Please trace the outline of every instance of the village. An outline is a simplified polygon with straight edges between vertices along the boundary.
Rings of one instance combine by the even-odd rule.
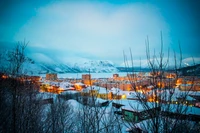
[[[58,74],[54,73],[47,73],[46,77],[34,76],[24,76],[18,79],[22,82],[29,82],[34,84],[39,87],[39,92],[47,96],[40,102],[43,104],[51,104],[56,103],[55,98],[58,97],[62,98],[65,101],[72,99],[85,106],[98,107],[105,107],[114,108],[114,114],[121,116],[126,123],[130,122],[139,123],[145,121],[147,121],[156,115],[154,112],[159,111],[163,117],[167,116],[173,119],[180,119],[180,115],[182,120],[188,120],[196,123],[200,121],[200,77],[184,76],[177,78],[175,73],[168,73],[166,72],[162,78],[159,78],[159,74],[155,75],[151,73],[129,73],[125,76],[120,76],[120,74],[113,74],[111,78],[98,78],[96,79],[91,77],[91,74],[82,74],[82,78],[58,78]],[[177,110],[174,110],[181,106],[181,110],[187,110],[184,112],[180,112],[177,116]],[[9,77],[3,74],[0,78],[5,79]],[[165,110],[166,107],[172,108],[169,113],[169,110]],[[156,82],[152,81],[156,79]],[[153,114],[150,117],[151,112]],[[145,106],[143,105],[145,102]],[[148,108],[144,107],[147,106]]]
[[[55,73],[47,73],[46,77],[34,76],[25,76],[19,81],[32,83],[40,87],[39,92],[44,94],[51,95],[51,97],[47,97],[41,101],[44,104],[51,104],[55,102],[55,98],[59,97],[65,100],[72,99],[83,105],[87,106],[110,107],[114,107],[114,113],[122,117],[126,122],[130,122],[139,123],[150,119],[149,113],[157,111],[161,112],[162,116],[167,116],[173,118],[179,119],[180,115],[182,120],[188,120],[194,122],[200,122],[200,78],[196,77],[186,76],[177,78],[175,73],[167,73],[167,71],[161,79],[158,73],[155,77],[152,73],[142,73],[129,73],[125,76],[120,76],[120,74],[113,74],[111,78],[100,78],[96,79],[91,77],[91,74],[82,74],[82,78],[58,78],[58,75]],[[176,109],[179,105],[183,107],[183,109],[188,109],[185,113],[177,115],[176,110],[169,110],[172,112],[165,111],[166,106]],[[2,75],[3,80],[9,77],[5,75]],[[143,102],[149,107],[147,108],[140,103]],[[158,104],[160,106],[154,106],[154,103]],[[156,78],[156,82],[151,80],[155,80]]]
[[[50,73],[52,74],[46,74],[46,77],[33,76],[31,79],[40,85],[40,91],[45,91],[59,94],[65,91],[73,90],[78,92],[84,95],[88,94],[89,95],[94,94],[98,97],[104,99],[135,99],[134,93],[140,93],[148,95],[148,101],[152,103],[155,99],[151,99],[154,97],[153,90],[156,88],[161,88],[161,91],[157,93],[161,93],[165,90],[173,89],[176,94],[180,93],[189,92],[188,98],[189,102],[195,99],[191,97],[198,97],[200,90],[200,78],[190,76],[180,77],[177,79],[175,73],[165,73],[164,77],[161,82],[160,79],[156,80],[156,84],[152,84],[154,77],[151,73],[143,73],[133,74],[127,73],[127,76],[119,76],[119,74],[113,74],[113,78],[103,78],[93,79],[90,74],[83,74],[81,79],[63,78],[58,78],[56,74]],[[193,102],[194,105],[198,104]],[[169,87],[171,89],[165,89]]]
[[[183,114],[183,119],[189,119],[196,122],[200,120],[200,77],[192,77],[188,76],[176,78],[176,73],[165,73],[162,81],[158,80],[156,85],[151,84],[155,76],[150,73],[136,73],[138,74],[127,73],[127,76],[121,76],[118,74],[113,74],[113,78],[103,78],[95,79],[91,77],[91,74],[83,74],[81,79],[63,78],[58,78],[57,75],[58,74],[50,73],[43,77],[35,76],[31,79],[40,86],[40,92],[46,92],[62,96],[68,94],[72,95],[76,94],[76,96],[82,97],[82,100],[75,98],[77,101],[83,104],[89,104],[88,99],[94,96],[97,103],[98,101],[98,106],[106,106],[111,103],[116,109],[115,113],[123,116],[124,119],[128,121],[133,120],[137,122],[147,119],[146,110],[143,106],[140,105],[140,101],[145,99],[147,105],[152,105],[152,103],[159,103],[164,105],[168,105],[173,107],[181,105],[185,108],[189,106],[189,111]],[[148,109],[150,111],[154,111],[158,109],[162,109],[158,107],[157,108],[153,107]],[[169,112],[163,111],[162,112],[163,115],[169,115]],[[173,114],[173,112],[170,112],[171,117],[176,117],[177,114]]]

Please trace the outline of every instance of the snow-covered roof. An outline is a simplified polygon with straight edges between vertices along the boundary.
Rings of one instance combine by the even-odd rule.
[[[190,114],[196,115],[200,115],[200,108],[195,107],[191,106],[181,105],[174,104],[170,104],[170,106],[167,104],[163,104],[161,110],[164,111],[168,111],[176,113],[176,112]],[[168,108],[169,106],[169,110]]]
[[[71,83],[67,82],[61,82],[59,86],[61,86],[57,89],[60,90],[75,90],[73,89],[75,88],[71,87]]]
[[[50,85],[50,82],[46,81],[42,83],[42,84],[46,85],[44,84],[49,85]]]
[[[131,98],[136,99],[141,98],[145,98],[145,95],[139,92],[132,91],[127,94],[126,92],[126,94],[127,98]]]
[[[59,84],[61,85],[71,85],[71,83],[69,82],[64,82],[64,81]]]
[[[116,103],[124,105],[123,107],[122,105],[122,109],[128,110],[136,112],[140,112],[146,110],[144,106],[137,101],[135,100],[128,100],[124,99],[126,100],[114,100],[113,103]],[[152,108],[153,108],[153,104],[148,102],[147,102],[149,109]]]
[[[64,95],[67,94],[75,94],[79,93],[79,91],[73,90],[67,90],[69,91],[64,91],[60,93]]]
[[[89,92],[90,90],[94,90],[98,91],[99,94],[104,94],[108,93],[108,90],[106,88],[97,86],[90,86],[82,90],[84,92]]]
[[[151,89],[155,87],[151,85],[150,85],[146,87],[149,89]]]
[[[168,111],[176,113],[178,108],[179,111],[177,112],[182,113],[198,115],[200,114],[200,108],[195,107],[191,106],[182,105],[174,104],[161,104],[160,106],[162,111]],[[116,103],[124,105],[123,107],[122,105],[122,109],[126,109],[127,110],[140,112],[146,110],[145,106],[137,101],[135,100],[114,100],[113,103]],[[146,102],[145,104],[147,105],[148,109],[154,108],[154,103],[152,102]]]
[[[106,88],[102,87],[100,87],[99,90],[99,94],[104,94],[108,93],[108,90]]]
[[[190,96],[191,95],[200,96],[200,91],[190,91],[188,92]]]
[[[155,91],[156,93],[156,95],[161,97],[162,100],[170,101],[173,100],[171,101],[176,101],[178,97],[179,98],[182,98],[186,96],[186,100],[194,100],[193,98],[188,95],[193,93],[192,92],[184,91],[180,91],[179,89],[175,88],[176,89],[166,90],[163,89],[159,90],[150,90],[152,91],[148,92],[148,95],[155,95]]]
[[[111,92],[116,95],[118,94],[119,95],[123,95],[124,93],[121,89],[113,87],[114,88],[111,88],[110,92]]]
[[[80,82],[76,83],[74,84],[76,85],[83,86],[86,85]]]
[[[186,87],[187,86],[193,86],[193,84],[180,84],[180,86]]]
[[[87,88],[83,88],[81,91],[81,92],[88,93],[89,93],[89,89]]]

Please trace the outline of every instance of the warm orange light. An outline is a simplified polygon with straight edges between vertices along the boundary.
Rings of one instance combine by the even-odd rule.
[[[122,95],[122,99],[125,99],[126,97],[126,95]]]
[[[75,85],[75,88],[79,91],[83,90],[81,89],[83,88],[79,85]]]
[[[4,75],[3,74],[2,78],[5,79],[8,77]]]

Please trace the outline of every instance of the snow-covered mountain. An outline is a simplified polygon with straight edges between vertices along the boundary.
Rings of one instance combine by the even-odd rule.
[[[96,61],[92,60],[82,61],[84,62],[69,63],[65,63],[57,61],[51,62],[50,63],[48,59],[48,62],[43,61],[36,61],[32,59],[28,58],[27,57],[27,62],[23,64],[24,71],[25,73],[30,74],[49,73],[47,72],[60,73],[67,73],[84,72],[88,72],[90,71],[92,73],[118,72],[119,70],[115,67],[113,63],[109,61],[104,61],[100,60]]]
[[[88,72],[88,71],[96,73],[107,72],[118,72],[118,70],[114,65],[112,62],[108,61],[95,60],[91,61],[92,60],[82,63],[75,63],[73,67],[76,70],[78,70],[82,72]]]

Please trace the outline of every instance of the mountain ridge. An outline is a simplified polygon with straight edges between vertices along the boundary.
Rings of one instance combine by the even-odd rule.
[[[25,62],[23,66],[25,68],[23,68],[24,70],[23,71],[30,74],[37,74],[54,73],[82,73],[91,71],[89,72],[93,73],[104,73],[115,72],[119,72],[119,71],[111,61],[103,60],[89,60],[82,63],[77,62],[73,64],[69,64],[56,61],[53,63],[38,62],[30,58],[27,58],[28,62]]]

